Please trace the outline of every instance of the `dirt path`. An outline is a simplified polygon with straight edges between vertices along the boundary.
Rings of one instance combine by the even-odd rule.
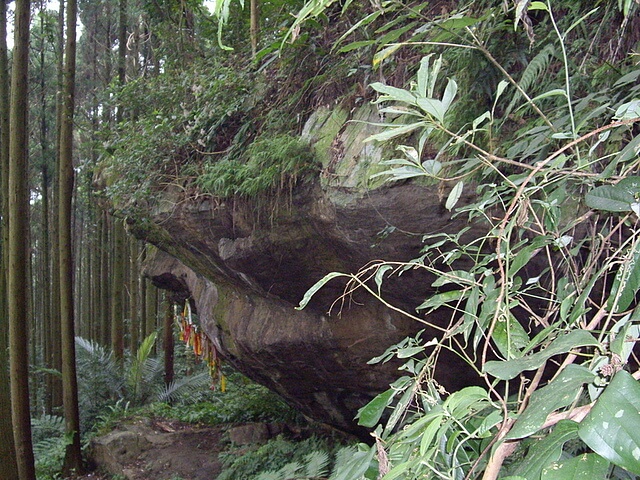
[[[218,454],[222,449],[221,438],[225,427],[200,427],[169,420],[142,420],[134,423],[125,424],[107,435],[99,438],[93,444],[93,456],[101,471],[123,476],[126,480],[214,480],[221,470]],[[109,477],[101,477],[95,473],[79,478],[96,480]]]

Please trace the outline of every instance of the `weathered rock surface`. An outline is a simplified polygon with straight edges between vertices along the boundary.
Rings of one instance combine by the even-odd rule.
[[[342,294],[346,282],[335,280],[317,294],[306,310],[294,310],[309,287],[329,272],[356,272],[373,260],[405,261],[419,256],[423,233],[458,232],[469,225],[463,218],[453,219],[443,205],[447,194],[440,185],[397,184],[392,186],[368,185],[368,179],[382,153],[361,140],[365,135],[342,116],[323,112],[310,120],[305,133],[322,158],[323,170],[316,182],[299,185],[293,192],[255,202],[240,199],[225,201],[201,195],[188,198],[179,190],[166,192],[150,223],[131,223],[133,233],[160,247],[156,257],[148,263],[146,274],[159,286],[172,290],[178,299],[191,298],[204,329],[230,363],[250,377],[276,391],[309,416],[353,432],[356,411],[398,376],[397,365],[387,364],[372,367],[366,362],[403,338],[425,328],[359,290],[332,305]],[[412,310],[428,295],[432,278],[413,269],[386,283],[382,294],[397,307]],[[445,359],[435,375],[450,390],[474,381],[455,358]],[[424,339],[437,334],[428,327]]]
[[[217,455],[222,449],[221,437],[224,427],[195,427],[176,422],[159,420],[146,423],[123,424],[119,429],[101,437],[97,437],[92,441],[90,455],[93,462],[104,472],[130,480],[167,480],[175,478],[182,478],[196,480],[209,480],[216,477],[221,472],[221,464]]]

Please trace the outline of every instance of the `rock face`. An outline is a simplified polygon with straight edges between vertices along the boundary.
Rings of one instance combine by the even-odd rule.
[[[406,261],[419,256],[424,233],[446,232],[455,233],[468,226],[464,218],[453,219],[443,205],[447,194],[440,185],[396,184],[391,186],[369,183],[383,152],[378,148],[362,142],[371,127],[346,122],[347,116],[323,110],[309,120],[304,134],[315,148],[323,168],[316,181],[299,184],[293,191],[256,202],[239,199],[224,201],[204,196],[185,197],[181,192],[166,192],[150,223],[131,223],[130,230],[160,248],[145,272],[159,286],[173,291],[177,299],[191,299],[204,330],[231,364],[250,377],[272,389],[308,415],[348,431],[357,431],[353,419],[358,409],[400,375],[393,363],[371,367],[366,361],[426,326],[411,320],[361,290],[342,297],[346,282],[336,278],[318,292],[306,309],[299,311],[294,308],[313,284],[331,271],[354,273],[374,260]],[[411,311],[429,294],[432,278],[417,271],[408,271],[384,283],[383,297],[396,306]],[[474,381],[454,358],[445,359],[435,376],[450,390]],[[423,338],[433,337],[437,333],[428,328]],[[367,110],[359,116],[375,114]],[[437,316],[428,320],[438,324]]]

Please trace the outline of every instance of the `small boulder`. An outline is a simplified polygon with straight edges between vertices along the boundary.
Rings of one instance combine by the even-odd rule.
[[[248,423],[246,424],[237,426],[230,429],[229,434],[230,439],[234,444],[239,445],[256,444],[265,443],[270,438],[270,434],[268,425],[263,423]]]

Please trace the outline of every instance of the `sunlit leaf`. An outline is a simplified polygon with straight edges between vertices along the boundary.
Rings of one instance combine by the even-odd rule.
[[[457,83],[451,78],[448,82],[447,86],[443,95],[442,102],[444,108],[444,112],[448,111],[457,93]]]
[[[441,123],[444,121],[444,117],[445,109],[443,104],[440,100],[429,98],[417,97],[416,104],[428,115],[436,119]]]
[[[390,265],[382,265],[377,271],[374,280],[376,284],[378,289],[378,293],[381,293],[380,292],[382,285],[384,274],[388,271],[393,269],[394,268]]]
[[[464,182],[462,181],[458,181],[449,194],[446,202],[445,207],[449,211],[453,209],[461,197],[463,192]]]
[[[442,163],[436,160],[427,160],[421,164],[426,174],[435,177],[437,177],[440,172],[442,168]]]
[[[432,284],[433,287],[439,287],[444,285],[453,283],[460,285],[471,285],[475,284],[475,276],[467,271],[461,270],[454,270],[456,271],[447,272],[440,275]]]
[[[640,100],[637,99],[623,104],[616,110],[614,117],[616,120],[620,120],[631,119],[640,117]]]
[[[305,308],[313,296],[323,287],[331,280],[343,276],[349,276],[339,272],[331,272],[317,282],[304,294],[303,298],[300,303],[296,308],[297,310],[301,310]]]
[[[395,138],[399,136],[405,135],[430,124],[427,122],[417,122],[413,124],[403,125],[396,126],[392,124],[387,126],[390,127],[378,134],[372,135],[365,140],[365,142],[373,141],[377,141],[382,142]]]
[[[397,51],[402,45],[400,44],[393,44],[379,51],[374,55],[372,63],[373,67],[375,68],[379,67],[382,62],[387,58]]]
[[[384,96],[379,100],[386,101],[396,101],[408,103],[412,105],[416,103],[416,98],[414,94],[407,90],[383,84],[379,82],[376,82],[370,85],[373,89],[380,93]]]

